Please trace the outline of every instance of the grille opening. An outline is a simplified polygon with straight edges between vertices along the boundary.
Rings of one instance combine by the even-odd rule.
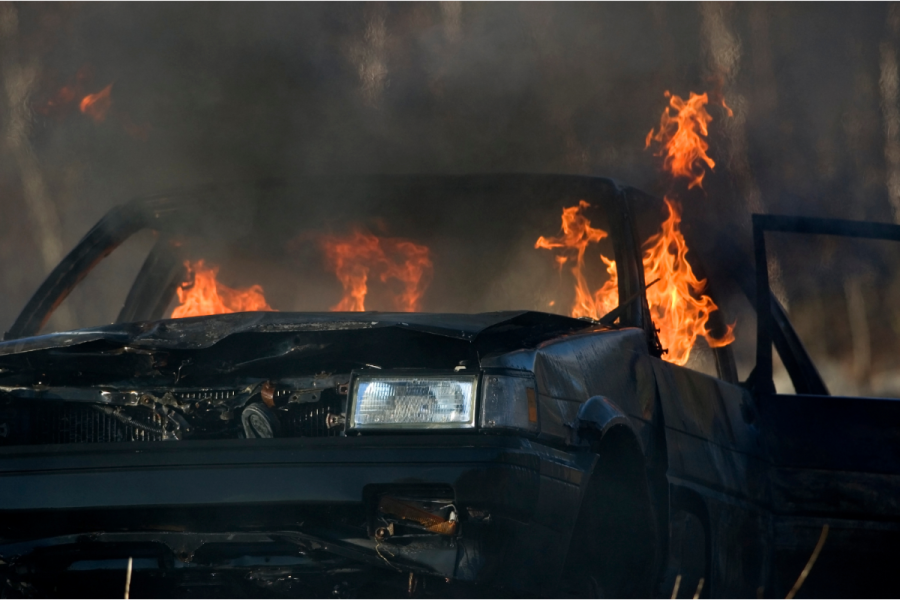
[[[110,442],[162,441],[166,418],[152,410],[135,407],[122,412],[134,422],[131,424],[98,410],[91,405],[60,402],[41,402],[21,410],[25,419],[19,419],[20,435],[33,444],[101,443]]]
[[[278,411],[281,419],[284,433],[287,437],[335,437],[340,435],[344,430],[343,426],[328,428],[326,424],[327,414],[341,414],[343,410],[343,398],[330,390],[322,394],[320,401],[300,404],[290,404],[285,411]]]
[[[22,400],[9,400],[0,407],[0,446],[51,444],[147,442],[172,440],[177,426],[161,412],[142,406],[116,407],[120,415],[109,414],[110,407],[81,402]],[[314,401],[309,396],[298,402],[291,402],[292,391],[279,390],[276,394],[276,407],[274,411],[281,423],[280,437],[338,437],[344,432],[344,426],[328,428],[327,416],[343,414],[345,398],[334,390],[326,389],[316,392]],[[243,436],[239,409],[225,419],[221,417],[226,411],[216,402],[234,397],[238,392],[234,390],[175,391],[172,395],[181,402],[190,404],[187,410],[179,413],[191,429],[178,433],[181,439],[237,439]]]

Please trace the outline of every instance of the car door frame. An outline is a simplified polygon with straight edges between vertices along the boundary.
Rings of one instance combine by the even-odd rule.
[[[881,573],[886,567],[878,561],[893,551],[900,538],[900,422],[900,399],[831,396],[770,288],[765,233],[773,232],[893,241],[900,241],[900,225],[872,222],[792,216],[755,214],[752,218],[756,277],[757,343],[756,364],[749,383],[753,391],[761,444],[769,465],[768,494],[773,520],[772,569],[767,588],[777,595],[786,592],[826,524],[830,527],[828,550],[804,584],[804,593],[814,596],[880,596],[887,589],[897,590],[897,584]],[[773,345],[778,352],[794,384],[795,394],[777,393],[773,378]]]

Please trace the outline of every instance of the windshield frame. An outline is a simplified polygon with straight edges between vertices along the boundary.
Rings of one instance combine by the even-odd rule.
[[[543,189],[564,191],[602,206],[606,213],[616,262],[619,266],[619,304],[628,303],[619,314],[619,325],[644,328],[643,291],[643,274],[638,261],[637,246],[627,210],[626,190],[615,182],[604,178],[564,175],[498,174],[494,175],[403,175],[306,177],[288,181],[264,181],[201,186],[132,200],[110,210],[78,243],[44,281],[23,309],[4,339],[23,338],[39,334],[55,310],[98,264],[131,236],[145,229],[156,231],[160,237],[149,253],[130,288],[115,323],[153,321],[161,319],[185,273],[178,250],[178,237],[193,235],[207,225],[210,218],[223,214],[223,198],[231,198],[246,190],[249,198],[269,190],[284,188],[306,190],[320,186],[353,184],[362,187],[405,190],[428,188],[454,191],[476,190],[482,192]],[[255,200],[238,201],[245,208]]]

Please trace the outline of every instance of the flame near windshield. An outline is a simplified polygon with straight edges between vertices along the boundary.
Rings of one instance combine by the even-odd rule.
[[[687,258],[688,247],[680,230],[681,206],[671,192],[664,198],[669,213],[659,232],[644,243],[645,252],[643,258],[645,282],[659,281],[647,289],[647,298],[653,320],[659,329],[660,342],[667,351],[665,359],[679,365],[686,364],[697,337],[703,337],[711,348],[721,347],[734,342],[733,324],[728,326],[724,335],[719,338],[712,337],[707,328],[710,313],[718,308],[710,297],[702,293],[706,288],[706,280],[698,280]],[[654,142],[660,145],[656,155],[664,157],[663,169],[675,179],[687,179],[689,190],[695,187],[702,189],[702,183],[707,167],[712,171],[716,164],[708,154],[708,124],[714,120],[706,108],[710,98],[707,93],[699,95],[691,92],[687,101],[666,91],[664,95],[669,99],[669,106],[662,112],[659,132],[649,131],[646,140],[647,149]],[[719,102],[729,117],[734,115],[720,96]]]
[[[324,254],[327,266],[339,280],[343,288],[343,294],[339,302],[331,307],[332,311],[364,311],[369,286],[373,281],[388,288],[395,311],[410,312],[421,310],[421,299],[431,281],[433,269],[429,248],[401,238],[382,237],[357,229],[347,236],[321,236],[319,245]],[[177,289],[179,304],[172,312],[171,318],[177,318],[248,311],[275,311],[266,301],[263,288],[257,284],[243,289],[231,288],[217,280],[219,266],[208,266],[201,260],[184,262],[190,278]],[[392,282],[399,283],[399,290],[389,287]]]
[[[535,248],[557,250],[556,261],[560,270],[572,260],[571,272],[575,280],[575,299],[570,314],[575,318],[586,317],[598,319],[615,308],[618,303],[618,286],[616,265],[614,261],[601,254],[600,258],[606,266],[609,279],[597,291],[592,291],[584,273],[584,257],[589,245],[608,237],[608,233],[602,229],[591,227],[589,219],[582,213],[591,206],[588,202],[581,200],[578,205],[562,209],[562,233],[555,237],[546,238],[542,235],[535,244]]]
[[[707,330],[708,315],[719,308],[709,296],[702,294],[706,287],[706,279],[698,280],[687,258],[688,247],[680,230],[681,215],[678,203],[666,196],[665,201],[669,214],[658,233],[648,239],[644,244],[643,263],[646,283],[658,281],[647,289],[647,299],[653,321],[659,329],[658,333],[661,345],[669,351],[663,356],[666,360],[681,365],[686,364],[697,337],[704,337],[710,347],[722,347],[734,341],[732,324],[722,338],[713,338]]]
[[[686,365],[697,337],[703,337],[711,347],[721,347],[734,341],[732,324],[721,338],[712,337],[707,329],[708,316],[719,307],[704,293],[707,281],[698,279],[687,259],[688,247],[680,229],[681,209],[678,201],[667,195],[665,199],[668,215],[657,233],[644,242],[643,265],[648,305],[662,345],[666,350],[663,359],[679,365]],[[654,141],[661,145],[657,155],[664,157],[663,169],[673,177],[688,179],[688,189],[701,187],[706,167],[713,168],[716,164],[707,153],[709,146],[705,139],[712,118],[706,110],[708,95],[691,93],[687,101],[666,92],[669,103],[662,114],[659,132],[651,130],[646,139],[647,147]],[[617,272],[615,262],[602,254],[598,256],[606,266],[608,278],[600,288],[593,292],[584,273],[584,257],[589,245],[597,243],[608,236],[605,231],[592,227],[582,212],[591,206],[582,199],[578,205],[562,209],[562,234],[553,238],[539,237],[534,248],[557,250],[556,260],[560,268],[574,258],[571,272],[574,278],[574,299],[570,316],[599,319],[618,305]],[[731,114],[723,99],[722,106]]]
[[[401,283],[401,291],[393,296],[394,309],[403,312],[413,312],[421,309],[420,301],[431,280],[433,267],[428,247],[398,238],[383,238],[358,229],[344,237],[326,236],[321,239],[321,246],[324,251],[328,266],[336,275],[343,287],[343,296],[337,304],[331,307],[331,311],[364,311],[370,274],[384,284],[391,280]]]
[[[176,289],[179,303],[172,313],[171,318],[178,318],[231,313],[249,311],[275,311],[268,304],[265,298],[263,288],[259,285],[254,285],[244,289],[232,288],[217,281],[218,267],[206,265],[203,259],[194,262],[184,261],[189,279]]]

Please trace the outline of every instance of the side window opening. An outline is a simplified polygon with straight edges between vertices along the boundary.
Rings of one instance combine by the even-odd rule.
[[[900,394],[900,350],[895,329],[897,306],[900,301],[900,286],[896,285],[892,275],[900,264],[895,258],[897,243],[889,241],[852,239],[829,235],[806,235],[772,232],[768,235],[769,263],[778,265],[771,285],[774,295],[780,296],[795,329],[831,393],[842,396],[872,396],[893,397]]]
[[[773,380],[777,394],[788,394],[792,395],[797,393],[792,380],[778,352],[776,350],[773,354]]]
[[[802,342],[790,359],[813,365],[800,372],[802,393],[817,393],[824,383],[828,393],[840,396],[897,397],[900,393],[900,336],[895,317],[900,299],[900,286],[895,281],[900,262],[896,253],[900,227],[892,224],[764,215],[754,215],[754,230],[757,259],[763,267],[758,285],[767,286],[783,306],[792,328],[791,334]],[[767,373],[766,347],[758,349],[759,384],[763,390],[770,375],[779,393],[785,393],[778,384],[780,367],[773,356],[771,373]],[[773,311],[770,330],[774,330],[776,317]],[[821,383],[812,385],[816,377],[821,377]]]

